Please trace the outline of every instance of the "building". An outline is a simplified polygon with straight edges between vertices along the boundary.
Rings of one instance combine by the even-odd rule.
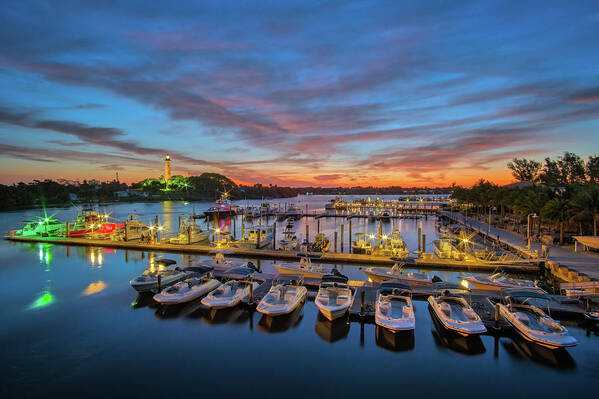
[[[164,179],[167,183],[171,176],[171,162],[169,154],[167,154],[165,160],[165,162]]]

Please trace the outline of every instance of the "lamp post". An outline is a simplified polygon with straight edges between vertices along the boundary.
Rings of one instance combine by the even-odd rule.
[[[530,250],[530,243],[531,239],[530,234],[530,223],[531,215],[534,219],[535,218],[537,217],[536,213],[531,213],[527,215],[527,249]]]

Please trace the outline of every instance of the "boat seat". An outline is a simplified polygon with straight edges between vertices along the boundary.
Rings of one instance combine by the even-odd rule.
[[[452,316],[451,315],[451,307],[448,303],[444,302],[441,302],[439,305],[440,310],[448,317]]]

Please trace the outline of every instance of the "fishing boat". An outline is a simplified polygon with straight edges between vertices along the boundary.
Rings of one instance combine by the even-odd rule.
[[[209,293],[206,297],[202,299],[201,303],[211,309],[223,309],[233,307],[240,303],[243,300],[248,300],[251,286],[253,291],[260,285],[256,282],[246,283],[235,281],[230,281],[220,286],[213,291]]]
[[[50,217],[38,217],[37,220],[27,222],[22,229],[10,232],[9,234],[13,236],[31,237],[34,236],[44,236],[51,237],[64,236],[66,229],[66,224]]]
[[[300,218],[302,216],[301,211],[295,204],[289,204],[287,208],[284,213],[284,217],[287,218],[296,220]]]
[[[312,259],[320,259],[320,255],[312,254],[298,254],[297,256],[301,258],[299,263],[293,264],[286,263],[282,264],[273,264],[273,267],[282,275],[300,275],[306,278],[322,279],[323,277],[331,272],[331,268],[325,268],[320,265],[316,265],[312,264]]]
[[[288,251],[293,251],[297,249],[298,245],[298,241],[294,231],[293,226],[288,224],[283,232],[283,238],[279,240],[279,245],[280,249]]]
[[[502,273],[496,273],[490,276],[482,275],[463,276],[462,285],[469,288],[471,287],[482,290],[493,291],[500,291],[506,288],[521,288],[532,289],[544,292],[541,288],[537,287],[535,282],[528,280],[511,278]]]
[[[238,248],[262,248],[270,244],[273,240],[273,227],[271,226],[255,225],[244,230],[244,236],[240,240],[232,241],[231,245]]]
[[[136,291],[141,292],[155,291],[158,289],[178,282],[188,277],[186,273],[176,266],[176,262],[173,260],[167,259],[151,260],[150,262],[150,266],[140,275],[130,280],[130,284]],[[159,276],[160,278],[160,288],[159,286]]]
[[[216,206],[211,207],[203,213],[207,218],[211,218],[215,217],[219,218],[232,216],[236,215],[238,210],[238,206],[233,206],[230,201],[228,192],[223,192],[220,197],[216,202]]]
[[[201,226],[195,224],[195,219],[193,218],[186,219],[182,220],[179,229],[179,233],[174,237],[170,238],[169,243],[174,244],[190,244],[202,242],[207,242],[209,239],[209,233],[202,230]]]
[[[394,280],[381,282],[381,287],[377,292],[377,298],[375,308],[375,321],[376,325],[383,327],[393,332],[412,330],[415,328],[415,322],[414,311],[411,298],[405,294],[410,292],[410,286],[400,281]]]
[[[399,259],[391,258],[396,261],[397,261],[391,269],[383,267],[371,267],[363,270],[367,276],[369,281],[377,283],[383,282],[387,280],[399,280],[408,283],[412,286],[425,287],[431,287],[435,278],[431,277],[424,273],[402,270],[406,263]]]
[[[428,301],[434,315],[440,322],[445,329],[466,336],[485,333],[487,331],[481,319],[468,303],[461,295],[468,290],[458,284],[452,283],[439,283],[434,285],[434,295],[428,297]]]
[[[116,228],[110,235],[109,238],[114,241],[128,241],[141,239],[142,237],[151,235],[149,226],[142,222],[138,220],[129,220],[121,226]]]
[[[307,251],[310,252],[328,252],[330,248],[331,244],[330,240],[328,239],[324,233],[319,233],[315,235],[314,242],[309,244],[307,247]]]
[[[540,299],[550,302],[550,297],[537,291],[533,290],[519,288],[517,289],[505,289],[501,291],[502,301],[497,303],[501,317],[505,320],[525,339],[547,348],[552,349],[569,347],[577,345],[577,340],[569,334],[566,328],[546,314],[540,309],[528,303],[531,298]]]
[[[391,256],[398,258],[404,258],[409,256],[409,251],[407,245],[403,239],[399,230],[394,230],[390,236],[388,237],[387,244],[390,248]]]
[[[188,278],[164,289],[153,297],[155,301],[162,305],[174,305],[189,302],[199,298],[218,288],[221,284],[221,282],[215,279],[209,274],[202,277],[194,277]]]
[[[365,233],[357,233],[356,236],[356,240],[352,242],[352,252],[358,254],[371,254],[373,250],[373,245],[372,240],[374,240],[375,235],[369,235]]]
[[[307,293],[307,289],[301,284],[301,278],[300,281],[279,282],[273,285],[269,291],[257,306],[257,311],[271,317],[279,316],[289,314],[299,307],[305,300]]]
[[[458,256],[459,252],[452,243],[452,240],[448,238],[441,238],[441,239],[433,241],[433,249],[436,256],[441,259],[453,259]]]
[[[124,223],[116,223],[108,221],[110,217],[108,214],[99,214],[98,211],[89,208],[81,210],[78,214],[74,223],[68,225],[69,237],[84,237],[87,235],[92,235],[94,239],[104,235],[108,237],[114,232],[124,226]]]
[[[347,277],[337,272],[323,277],[321,281],[317,295],[315,299],[315,304],[323,315],[330,320],[334,320],[345,315],[353,303],[354,297],[352,290],[349,287]]]

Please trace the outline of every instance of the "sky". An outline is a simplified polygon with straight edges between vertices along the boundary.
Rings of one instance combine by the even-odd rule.
[[[541,159],[570,151],[585,157],[599,153],[599,1],[581,1],[277,1],[154,2],[142,1],[1,1],[0,12],[0,184],[37,179],[113,179],[117,171],[121,181],[130,182],[162,175],[164,155],[171,154],[173,174],[192,175],[208,172],[223,173],[238,182],[302,186],[445,186],[454,182],[467,186],[482,178],[505,184],[513,180],[505,164],[514,157]]]

